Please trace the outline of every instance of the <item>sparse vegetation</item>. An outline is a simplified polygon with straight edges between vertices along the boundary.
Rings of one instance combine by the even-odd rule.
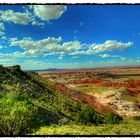
[[[97,126],[93,125],[73,125],[62,125],[60,126],[56,125],[40,127],[40,129],[36,132],[32,133],[35,135],[139,135],[140,133],[140,128],[139,130],[140,122],[140,121],[132,120],[134,119],[129,119],[127,123],[123,122],[119,124],[102,124]]]

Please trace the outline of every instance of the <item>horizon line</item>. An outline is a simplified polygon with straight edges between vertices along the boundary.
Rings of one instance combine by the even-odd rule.
[[[121,65],[119,66],[103,66],[99,67],[101,66],[97,67],[92,67],[88,68],[82,67],[84,68],[80,67],[82,68],[51,68],[37,69],[26,69],[22,71],[43,71],[48,70],[49,71],[62,70],[72,70],[85,69],[95,69],[108,68],[115,68],[128,67],[133,67],[131,68],[136,67],[140,67],[140,65]]]

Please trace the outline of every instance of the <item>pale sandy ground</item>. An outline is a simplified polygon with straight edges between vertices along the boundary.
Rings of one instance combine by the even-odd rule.
[[[92,95],[96,97],[98,101],[104,105],[110,106],[119,114],[123,116],[138,116],[136,115],[140,116],[140,109],[136,103],[131,101],[125,100],[126,99],[122,98],[122,95],[125,89],[123,88],[119,89],[109,90],[102,92],[104,93],[98,94],[94,94],[89,92],[86,94],[88,94]],[[72,89],[75,89],[76,87],[76,85],[70,84],[67,86]]]
[[[115,109],[118,113],[119,114],[123,116],[140,116],[140,110],[138,106],[139,105],[134,102],[122,99],[121,100],[121,95],[122,93],[118,91],[115,92],[113,91],[108,92],[107,90],[107,94],[94,94],[102,104],[111,106],[114,110]]]

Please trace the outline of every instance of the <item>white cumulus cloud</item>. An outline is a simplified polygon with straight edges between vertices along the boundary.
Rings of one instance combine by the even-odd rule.
[[[34,14],[42,20],[52,20],[60,18],[65,11],[67,10],[67,6],[61,5],[34,5],[33,8],[34,10]]]
[[[0,49],[8,48],[7,47],[3,46],[0,46]]]
[[[0,23],[0,37],[4,36],[5,34],[4,29],[5,31],[5,28],[4,23]]]
[[[44,26],[45,24],[46,23],[35,21],[35,19],[32,23],[32,25],[37,26]]]
[[[124,57],[119,58],[122,60],[120,61],[123,61],[127,59]]]
[[[84,54],[89,54],[87,55],[94,54],[95,54],[103,52],[107,52],[117,50],[123,50],[129,47],[133,46],[134,43],[129,41],[130,42],[124,43],[119,41],[113,40],[108,40],[103,43],[101,44],[95,44],[97,43],[91,44],[86,45],[89,46],[87,50],[77,51],[71,53],[71,55]]]
[[[5,34],[5,32],[1,31],[0,32],[0,37],[3,37]]]
[[[102,44],[92,44],[89,49],[88,52],[99,53],[100,52],[109,51],[118,50],[122,50],[127,48],[133,45],[133,42],[129,42],[125,43],[114,40],[106,40],[108,41],[104,41],[106,42]]]
[[[62,40],[62,38],[60,37],[56,38],[52,37],[50,37],[40,40],[36,41],[31,39],[32,38],[24,38],[20,40],[19,40],[16,38],[11,38],[10,41],[10,45],[13,46],[18,46],[26,51],[32,50],[37,52],[35,53],[46,53],[61,54],[61,55],[67,53],[78,50],[80,49],[81,45],[79,41],[72,41],[68,42],[60,43]]]
[[[103,54],[98,55],[103,58],[119,58],[120,56],[119,55],[115,55]]]
[[[4,23],[0,23],[0,30],[5,30],[5,28]]]
[[[60,18],[67,9],[67,6],[63,5],[34,5],[30,6],[27,6],[23,8],[24,10],[24,12],[17,12],[13,10],[10,9],[6,10],[0,10],[0,19],[5,22],[11,22],[15,24],[26,25],[30,24],[34,26],[44,26],[45,24],[45,20],[47,21],[56,19]],[[4,24],[2,23],[0,23],[0,30],[4,30]],[[37,17],[40,18],[41,21],[38,20]]]
[[[29,15],[29,14],[25,12],[25,13],[20,12],[16,12],[12,10],[8,10],[2,11],[1,9],[0,14],[0,16],[3,21],[12,22],[16,24],[26,25],[30,23],[32,19]]]

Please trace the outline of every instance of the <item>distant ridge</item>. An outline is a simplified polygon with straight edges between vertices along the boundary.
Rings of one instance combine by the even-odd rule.
[[[140,69],[140,66],[109,66],[107,67],[102,67],[88,68],[79,68],[75,69],[77,68],[73,69],[63,69],[51,68],[39,70],[24,70],[27,71],[31,72],[29,71],[33,72],[31,71],[38,72],[46,72],[44,71],[53,72],[81,72],[87,70],[85,71],[99,70],[103,70],[118,69],[136,69],[134,68],[138,69],[136,68]]]
[[[61,69],[53,68],[49,68],[47,69],[43,69],[37,70],[39,69],[33,70],[25,70],[23,71],[32,72],[38,72],[45,71],[49,71],[62,70],[67,70],[65,69]]]
[[[39,69],[31,70],[23,70],[25,71],[34,72],[45,71],[54,70],[58,70],[54,68],[50,68],[48,69],[43,69],[37,70]]]

